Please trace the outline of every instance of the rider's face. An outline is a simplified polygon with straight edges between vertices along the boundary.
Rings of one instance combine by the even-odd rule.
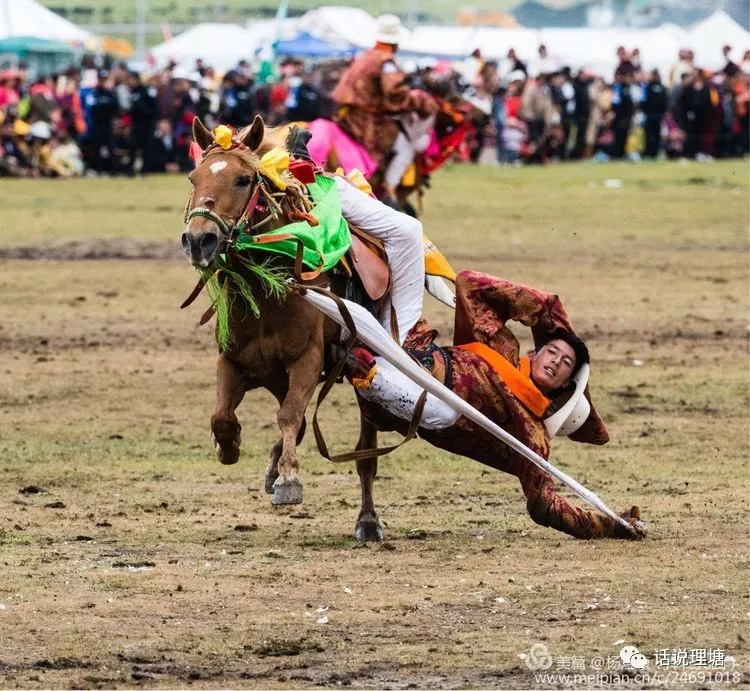
[[[531,377],[541,391],[548,392],[564,387],[569,381],[576,364],[576,357],[573,348],[566,342],[560,339],[554,339],[546,344],[531,357]]]

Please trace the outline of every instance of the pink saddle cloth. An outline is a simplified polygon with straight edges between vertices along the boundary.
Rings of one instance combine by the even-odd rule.
[[[337,159],[345,174],[349,173],[354,169],[358,169],[369,179],[378,167],[376,162],[363,147],[340,128],[337,123],[324,119],[317,119],[308,123],[308,130],[312,133],[312,137],[308,143],[307,148],[314,162],[324,168],[328,162],[329,152],[333,150]]]

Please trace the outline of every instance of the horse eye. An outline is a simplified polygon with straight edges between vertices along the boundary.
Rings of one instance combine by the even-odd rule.
[[[243,175],[243,176],[238,177],[235,184],[240,187],[245,187],[251,184],[252,180],[251,176],[247,176]]]

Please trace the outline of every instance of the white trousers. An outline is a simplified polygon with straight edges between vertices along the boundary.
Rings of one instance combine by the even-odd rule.
[[[417,402],[422,392],[421,387],[380,356],[375,357],[377,365],[377,370],[369,388],[358,389],[359,394],[400,419],[408,421],[412,419]],[[453,425],[461,415],[438,398],[428,392],[419,425],[428,429],[442,429]]]
[[[335,175],[334,180],[338,191],[343,216],[354,225],[371,234],[383,242],[390,266],[392,279],[391,301],[396,315],[400,345],[422,314],[423,295],[425,279],[422,225],[417,219],[397,211],[369,196],[341,177]],[[390,305],[386,304],[380,322],[386,330],[390,331]]]
[[[385,172],[385,184],[390,189],[395,189],[399,184],[410,164],[414,161],[416,154],[425,151],[430,142],[430,132],[434,126],[435,115],[425,118],[421,118],[413,113],[400,119],[404,131],[400,131],[393,146],[393,156]]]

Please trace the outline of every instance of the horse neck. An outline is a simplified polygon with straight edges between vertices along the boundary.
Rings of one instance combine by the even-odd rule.
[[[230,325],[237,338],[236,352],[242,352],[246,346],[261,339],[267,339],[270,332],[276,335],[272,342],[278,344],[281,349],[298,349],[312,337],[315,326],[311,332],[304,328],[300,329],[301,324],[311,324],[316,321],[310,319],[310,312],[316,312],[315,307],[292,295],[287,295],[286,299],[280,299],[267,295],[265,288],[257,277],[236,258],[230,259],[230,268],[245,277],[252,289],[257,301],[260,315],[255,319],[242,299],[232,300],[230,307]],[[265,226],[263,232],[275,230],[291,222],[287,215],[290,205],[282,200],[282,208],[285,212]],[[278,254],[263,254],[262,258],[270,258],[275,263],[288,267],[290,276],[294,274],[294,260]],[[323,330],[323,341],[328,342],[336,336],[337,330],[332,321],[317,322]],[[322,280],[326,281],[326,275],[322,274]]]
[[[283,303],[280,304],[277,298],[269,297],[265,288],[259,278],[239,259],[230,255],[229,262],[231,270],[242,275],[252,288],[257,301],[261,308],[259,321],[264,321],[264,305],[272,304],[274,310],[283,309]],[[288,212],[286,200],[282,199],[280,204],[284,212],[271,220],[263,227],[263,233],[277,230],[292,222],[288,217]],[[259,260],[270,258],[276,264],[288,266],[290,275],[292,276],[294,263],[292,259],[287,259],[281,255],[260,253]],[[231,303],[230,314],[246,314],[246,307],[241,300],[235,300]]]

